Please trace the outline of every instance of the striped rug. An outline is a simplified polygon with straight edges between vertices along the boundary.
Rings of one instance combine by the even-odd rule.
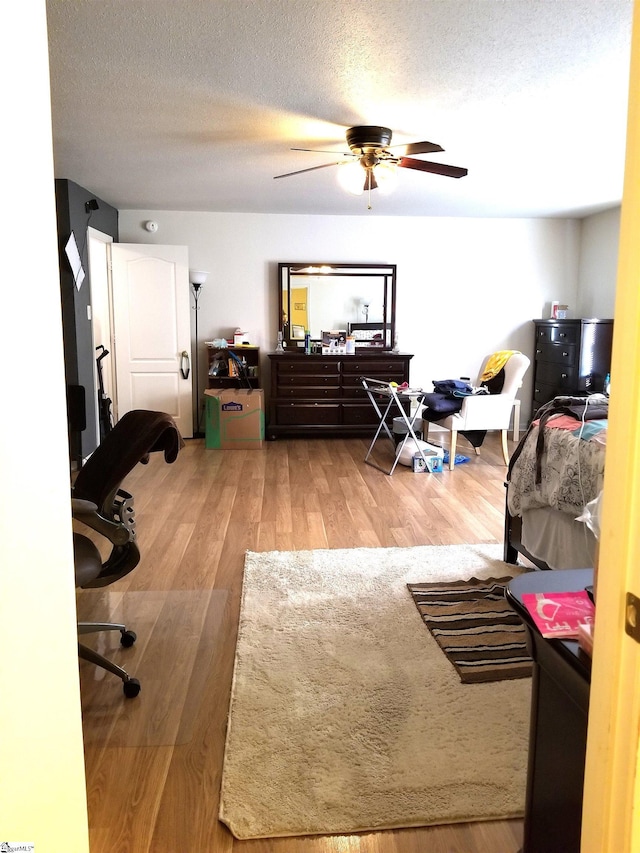
[[[527,677],[531,675],[532,664],[526,648],[525,630],[517,615],[504,598],[505,585],[510,581],[510,577],[482,579],[472,578],[466,582],[407,584],[419,612],[434,638],[456,670],[463,683],[475,683]]]

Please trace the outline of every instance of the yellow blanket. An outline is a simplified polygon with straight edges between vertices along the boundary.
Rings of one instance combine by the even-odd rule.
[[[504,366],[512,355],[520,351],[504,350],[506,351],[499,351],[490,356],[480,380],[481,383],[488,381],[496,376],[498,373]]]

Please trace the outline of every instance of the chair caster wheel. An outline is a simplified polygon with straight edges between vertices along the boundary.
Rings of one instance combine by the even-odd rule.
[[[133,698],[137,697],[140,692],[141,688],[140,682],[135,678],[131,678],[123,683],[123,691],[126,698]]]
[[[121,640],[120,638],[121,645],[127,648],[131,647],[136,642],[137,637],[136,633],[130,630],[126,630],[121,633]]]

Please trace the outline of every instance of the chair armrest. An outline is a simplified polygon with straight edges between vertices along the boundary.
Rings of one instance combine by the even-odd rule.
[[[96,504],[90,501],[76,498],[71,498],[72,513],[73,517],[80,519],[84,514],[90,515],[95,514],[98,508]]]
[[[79,521],[107,538],[111,542],[115,545],[126,545],[132,538],[131,531],[126,527],[119,523],[105,518],[98,513],[98,508],[96,504],[90,501],[82,499],[71,498],[72,516]]]

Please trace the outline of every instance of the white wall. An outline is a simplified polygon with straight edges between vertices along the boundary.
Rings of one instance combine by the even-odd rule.
[[[88,852],[88,836],[79,689],[70,503],[70,484],[51,134],[45,0],[27,0],[16,4],[3,4],[0,13],[0,75],[4,121],[3,152],[7,167],[3,176],[3,251],[2,255],[3,305],[0,320],[3,416],[0,420],[0,620],[2,643],[0,670],[0,837],[17,842],[33,842],[37,853]]]
[[[200,300],[199,332],[201,340],[231,333],[237,325],[251,333],[253,342],[267,350],[275,349],[278,311],[276,295],[277,265],[279,261],[375,262],[394,263],[398,266],[397,324],[400,349],[413,353],[411,381],[428,387],[430,380],[476,374],[483,356],[497,349],[514,348],[533,355],[533,318],[547,316],[552,299],[577,305],[580,223],[576,220],[520,220],[353,216],[343,217],[125,210],[119,214],[120,239],[124,242],[146,242],[188,245],[191,267],[211,271]],[[528,375],[521,393],[524,419],[529,415],[532,377]],[[159,222],[158,232],[151,234],[142,227],[149,218]]]
[[[578,301],[576,308],[580,316],[586,317],[613,318],[617,271],[619,234],[620,230],[620,206],[586,218],[582,223],[580,249],[579,280],[580,284]]]

